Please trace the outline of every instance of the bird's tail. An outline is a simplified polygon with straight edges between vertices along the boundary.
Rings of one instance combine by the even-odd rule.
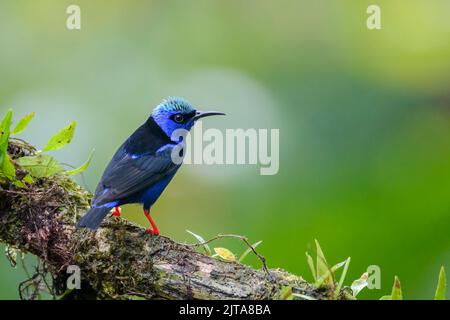
[[[78,229],[79,228],[88,228],[94,230],[96,230],[99,226],[108,213],[110,212],[111,208],[105,207],[92,207],[79,221],[77,224]]]

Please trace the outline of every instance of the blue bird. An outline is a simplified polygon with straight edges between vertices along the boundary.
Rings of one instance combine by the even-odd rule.
[[[91,203],[91,208],[78,222],[77,226],[96,230],[109,212],[114,209],[113,216],[120,216],[119,206],[131,203],[139,203],[143,205],[144,213],[150,223],[152,228],[146,231],[157,236],[159,231],[150,214],[150,208],[154,204],[175,175],[181,164],[173,162],[171,154],[175,147],[182,143],[182,139],[173,138],[172,134],[178,129],[190,130],[197,120],[204,117],[215,115],[224,115],[224,113],[216,112],[204,112],[198,111],[187,101],[181,98],[175,98],[171,97],[159,104],[153,111],[148,120],[133,133],[119,148],[106,168],[98,185]]]

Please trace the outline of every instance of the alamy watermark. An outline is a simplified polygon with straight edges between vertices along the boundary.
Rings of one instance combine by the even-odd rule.
[[[369,265],[367,269],[367,288],[370,289],[381,289],[381,270],[379,266],[377,265]]]
[[[66,13],[68,16],[66,20],[66,26],[68,30],[81,30],[81,10],[80,6],[75,4],[70,4],[66,9]],[[366,21],[366,25],[369,30],[381,30],[381,10],[380,5],[372,4],[367,7],[366,12],[369,16],[368,16]]]
[[[181,129],[175,130],[171,136],[172,141],[183,141],[173,148],[171,155],[172,161],[176,164],[183,164],[230,165],[259,165],[259,170],[261,175],[274,175],[278,173],[279,169],[279,129],[225,129],[225,132],[214,128],[203,130],[202,123],[198,122],[192,130],[192,135],[187,130]]]
[[[81,28],[81,10],[79,6],[77,5],[69,5],[66,10],[66,12],[68,16],[66,20],[66,26],[68,30],[80,30]]]
[[[370,30],[380,30],[381,28],[381,8],[377,5],[373,4],[368,6],[366,11],[369,15],[366,22],[367,28]]]
[[[66,273],[71,275],[67,278],[66,285],[67,289],[77,289],[77,290],[81,289],[81,272],[79,266],[75,265],[69,265],[67,268]]]

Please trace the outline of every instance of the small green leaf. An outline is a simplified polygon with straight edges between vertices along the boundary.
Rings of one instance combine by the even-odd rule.
[[[247,248],[247,249],[241,256],[238,261],[241,262],[242,262],[245,258],[252,250],[251,248]],[[261,240],[257,242],[252,245],[253,249],[257,249],[255,248],[260,245],[262,242],[262,240]]]
[[[446,282],[446,276],[444,266],[442,266],[440,270],[438,281],[438,283],[435,295],[435,300],[445,300]]]
[[[292,287],[288,286],[283,286],[279,292],[277,298],[277,300],[292,300],[293,298]]]
[[[307,257],[307,261],[312,273],[314,281],[317,281],[316,269],[315,268],[313,259],[307,252],[305,253]]]
[[[346,260],[339,263],[338,263],[332,267],[327,269],[327,271],[320,277],[317,280],[314,284],[317,288],[323,285],[333,285],[334,281],[333,279],[336,271],[346,264],[347,260]]]
[[[335,293],[337,295],[339,294],[340,290],[342,287],[346,276],[351,259],[349,256],[345,262],[344,268],[341,275],[338,285],[336,288]]]
[[[402,294],[401,285],[399,280],[397,276],[395,276],[394,281],[394,282],[391,293],[390,295],[386,295],[381,297],[380,300],[402,300]]]
[[[30,174],[27,174],[26,176],[21,179],[23,180],[16,180],[12,183],[16,186],[23,189],[27,189],[27,185],[25,184],[33,184],[34,182],[34,181]]]
[[[35,114],[34,112],[29,114],[28,114],[21,118],[11,133],[11,134],[15,134],[19,133],[25,129],[28,125],[30,121],[34,118]]]
[[[395,276],[394,282],[391,295],[391,300],[403,300],[401,286],[400,282],[397,276]]]
[[[199,235],[198,235],[191,231],[186,229],[186,231],[197,239],[199,243],[203,244],[204,249],[207,254],[211,256],[212,254],[212,252],[210,248],[204,239],[204,238]]]
[[[11,181],[14,181],[16,176],[16,170],[14,165],[11,160],[10,156],[7,153],[4,157],[1,167],[0,175]]]
[[[221,258],[226,261],[232,262],[236,261],[236,258],[234,254],[229,250],[225,248],[221,247],[216,247],[218,248],[214,248],[215,253]]]
[[[36,156],[29,156],[20,158],[15,161],[23,168],[29,172],[32,177],[38,178],[49,177],[53,175],[64,171],[63,167],[58,163],[56,159],[51,156],[43,154],[40,154]]]
[[[57,150],[61,148],[70,143],[73,137],[76,125],[76,122],[72,122],[72,123],[62,129],[58,132],[52,137],[50,139],[47,143],[45,147],[44,146],[43,151],[52,151]]]
[[[9,109],[6,115],[3,119],[0,125],[0,167],[2,165],[7,153],[8,143],[9,142],[10,130],[12,114],[12,109]]]
[[[7,113],[3,119],[0,125],[0,127],[4,132],[8,132],[9,134],[11,124],[12,114],[12,109],[9,109],[7,112]]]
[[[33,184],[34,182],[34,181],[30,174],[27,174],[22,180],[22,182],[29,184]]]
[[[351,289],[354,297],[356,297],[359,293],[361,291],[366,287],[368,286],[368,273],[366,272],[364,273],[363,273],[361,277],[353,282],[351,285]]]
[[[316,260],[316,274],[317,278],[320,278],[327,274],[330,276],[326,279],[324,279],[324,283],[332,283],[333,281],[329,272],[328,273],[329,269],[326,259],[319,243],[315,238],[316,250],[316,255],[317,253]]]
[[[67,174],[72,175],[78,174],[83,172],[86,170],[90,163],[92,159],[94,152],[94,150],[92,150],[89,155],[88,158],[85,163],[81,165],[81,166],[77,168],[66,172]]]
[[[16,180],[12,182],[13,184],[14,185],[19,188],[24,189],[28,188],[27,187],[23,182],[19,180]]]

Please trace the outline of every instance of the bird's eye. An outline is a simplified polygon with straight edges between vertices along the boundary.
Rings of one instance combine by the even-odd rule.
[[[180,114],[175,114],[173,118],[174,121],[178,123],[182,123],[184,120],[184,116]]]

